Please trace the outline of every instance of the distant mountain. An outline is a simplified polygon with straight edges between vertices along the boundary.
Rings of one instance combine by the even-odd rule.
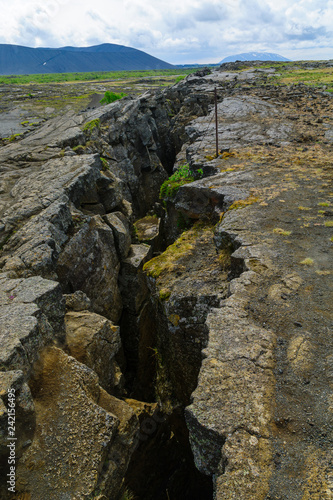
[[[39,48],[31,48],[22,46],[5,44],[0,44],[0,75],[8,75],[51,73],[130,70],[168,69],[175,66],[156,58],[142,51],[129,47],[113,44],[104,44],[88,47]]]
[[[243,53],[231,56],[229,56],[223,59],[219,64],[222,64],[227,62],[244,61],[253,61],[257,60],[262,61],[290,61],[290,60],[284,57],[274,53],[258,52],[249,52],[247,53]]]

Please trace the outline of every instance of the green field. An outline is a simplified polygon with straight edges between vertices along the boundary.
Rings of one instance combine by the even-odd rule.
[[[141,78],[152,78],[162,76],[185,76],[196,71],[192,68],[180,69],[174,68],[176,69],[129,71],[99,72],[75,73],[36,74],[28,75],[14,75],[0,76],[0,84],[20,84],[18,85],[34,83],[40,84],[45,83],[80,82],[112,80],[127,80]]]

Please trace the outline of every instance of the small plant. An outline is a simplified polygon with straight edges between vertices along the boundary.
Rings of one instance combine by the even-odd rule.
[[[109,165],[106,159],[101,157],[100,159],[102,163],[102,170],[105,171],[109,171],[110,169]]]
[[[333,227],[333,221],[328,221],[324,223],[325,227]]]
[[[15,139],[18,139],[22,134],[20,133],[16,133],[18,134],[14,134],[12,135],[8,138],[9,142],[13,142],[17,140]]]
[[[125,93],[115,93],[111,91],[106,91],[103,98],[100,101],[101,104],[108,104],[127,96],[127,94]]]
[[[289,236],[291,233],[291,231],[287,231],[281,228],[276,228],[272,231],[276,234],[278,234],[284,236]]]
[[[300,262],[300,264],[308,266],[312,266],[314,263],[313,259],[309,258],[305,258],[304,260]]]
[[[160,189],[160,199],[164,200],[168,198],[170,199],[174,198],[178,191],[181,186],[188,183],[195,181],[194,173],[190,169],[189,165],[185,164],[178,169],[172,176],[170,176],[168,180],[164,181]]]

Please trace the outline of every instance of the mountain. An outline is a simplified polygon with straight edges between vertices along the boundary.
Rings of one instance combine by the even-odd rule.
[[[87,47],[38,48],[32,48],[18,45],[0,44],[0,75],[21,74],[55,73],[76,72],[103,71],[132,70],[166,69],[175,67],[142,51],[133,48],[120,45],[106,43],[99,45]]]
[[[290,61],[290,60],[284,57],[274,53],[258,52],[249,52],[247,53],[243,53],[231,56],[229,56],[223,59],[219,64],[222,64],[227,62],[244,61],[253,61],[257,60],[264,61]]]

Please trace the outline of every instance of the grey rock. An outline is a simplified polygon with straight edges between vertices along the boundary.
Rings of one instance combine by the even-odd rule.
[[[78,311],[89,310],[91,306],[91,302],[89,298],[85,293],[80,290],[79,290],[71,294],[65,294],[64,297],[66,301],[66,309],[69,309],[74,311]]]
[[[82,290],[91,300],[92,309],[96,312],[105,316],[115,322],[119,320],[122,309],[122,303],[117,281],[120,265],[115,246],[113,233],[110,227],[104,223],[101,217],[98,215],[91,218],[90,223],[85,223],[82,227],[70,240],[64,248],[58,259],[57,268],[57,273],[65,291],[71,291]]]
[[[115,213],[108,214],[104,217],[104,221],[110,226],[113,232],[117,249],[118,251],[120,260],[125,259],[128,255],[130,250],[131,242],[131,238],[128,221],[124,215],[120,212],[113,212]]]
[[[0,362],[2,370],[23,370],[26,375],[30,374],[33,363],[37,360],[39,350],[47,345],[64,338],[64,318],[65,306],[61,291],[60,285],[56,282],[46,280],[40,277],[33,277],[25,279],[9,279],[0,274],[0,316],[2,349]]]

